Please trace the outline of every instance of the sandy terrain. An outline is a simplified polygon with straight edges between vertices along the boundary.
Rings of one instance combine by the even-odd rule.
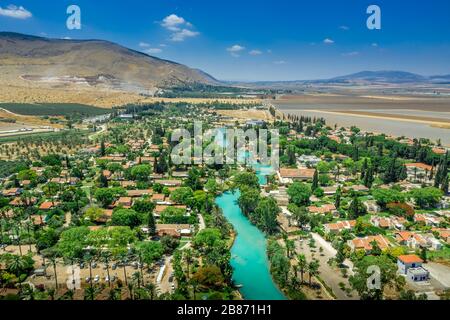
[[[314,110],[304,110],[307,111],[318,112],[326,114],[346,115],[350,115],[360,117],[378,119],[384,119],[400,121],[405,122],[422,123],[443,128],[450,128],[450,120],[446,119],[440,119],[429,117],[424,117],[404,115],[389,114],[383,113],[378,113],[359,111],[350,111],[340,110],[336,111]]]

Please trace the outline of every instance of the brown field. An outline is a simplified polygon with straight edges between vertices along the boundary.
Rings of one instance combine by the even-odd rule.
[[[326,114],[350,115],[359,116],[366,118],[385,119],[401,121],[407,122],[422,123],[429,124],[437,127],[444,128],[450,128],[450,119],[442,119],[430,117],[426,117],[407,115],[403,115],[383,113],[378,113],[362,111],[352,111],[340,110],[334,111],[312,110],[310,111],[320,112]]]
[[[450,97],[442,97],[436,96],[432,97],[418,96],[384,95],[386,96],[370,95],[350,95],[328,94],[306,94],[308,95],[284,96],[274,101],[277,104],[282,104],[288,106],[296,106],[301,108],[305,105],[305,109],[338,110],[373,109],[404,109],[428,111],[441,112],[450,112]]]
[[[99,90],[86,90],[62,88],[43,88],[16,86],[5,85],[7,86],[2,86],[2,90],[0,92],[0,103],[73,103],[89,105],[104,108],[110,108],[123,105],[130,103],[137,103],[141,101],[142,97],[136,94],[127,93],[115,91]]]
[[[0,108],[0,118],[8,119],[12,119],[16,121],[15,123],[0,122],[0,131],[11,130],[16,129],[22,127],[32,127],[49,126],[55,128],[62,128],[63,126],[59,124],[51,124],[49,120],[46,120],[36,116],[27,116],[15,114],[4,109]]]

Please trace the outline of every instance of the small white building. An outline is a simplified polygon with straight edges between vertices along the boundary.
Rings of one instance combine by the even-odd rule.
[[[398,264],[398,269],[399,273],[406,276],[410,280],[416,282],[429,280],[430,275],[428,270],[422,267],[423,261],[421,258],[416,255],[403,255],[398,257],[397,266]]]
[[[310,167],[315,167],[322,161],[320,158],[313,155],[303,155],[299,157],[298,160],[302,165]]]

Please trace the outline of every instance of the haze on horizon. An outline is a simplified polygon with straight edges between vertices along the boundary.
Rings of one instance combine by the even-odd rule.
[[[248,81],[277,81],[325,79],[366,70],[402,70],[427,76],[450,74],[450,21],[447,15],[450,10],[450,2],[443,0],[435,0],[431,5],[418,0],[376,1],[382,11],[382,30],[369,30],[366,26],[368,1],[355,2],[350,0],[335,1],[321,0],[314,3],[303,1],[292,2],[287,0],[250,1],[190,1],[176,0],[143,2],[135,0],[128,1],[126,8],[118,0],[98,1],[78,0],[76,4],[81,8],[82,30],[68,30],[66,26],[67,15],[66,10],[72,1],[50,1],[45,3],[28,0],[9,0],[0,2],[0,30],[54,38],[89,39],[108,40],[153,56],[178,62],[204,71],[221,80]]]

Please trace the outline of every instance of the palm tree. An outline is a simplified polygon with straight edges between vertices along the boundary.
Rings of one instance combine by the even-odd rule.
[[[109,265],[111,257],[111,253],[108,251],[102,252],[103,260],[105,264],[108,280],[109,287],[111,287],[111,281],[109,269]]]
[[[186,249],[184,252],[185,255],[184,256],[187,266],[187,274],[188,280],[190,277],[190,266],[193,261],[192,258],[193,258],[193,254],[192,249]]]
[[[295,252],[295,242],[292,240],[287,240],[286,244],[287,256],[289,258],[291,258],[293,253]]]
[[[89,268],[89,273],[90,280],[89,282],[91,290],[93,287],[92,271],[92,267],[93,257],[90,253],[86,253],[83,258],[88,264]],[[93,296],[91,295],[90,295],[91,297]]]
[[[20,257],[21,256],[23,255],[22,251],[20,235],[20,224],[18,227],[14,228],[14,229],[16,233],[16,238],[17,236],[16,240],[19,250]]]
[[[148,283],[145,287],[146,290],[149,295],[150,299],[150,300],[154,300],[156,293],[156,286],[152,283]]]
[[[311,287],[312,280],[312,276],[317,276],[319,273],[319,266],[320,266],[318,261],[317,260],[313,260],[315,261],[310,262],[308,266],[309,280],[309,284]]]
[[[6,264],[7,270],[14,274],[18,274],[27,267],[27,263],[26,262],[22,257],[22,256],[13,255],[9,257],[8,257],[6,261]]]
[[[195,279],[191,279],[190,283],[191,283],[193,291],[193,299],[195,302],[196,298],[196,291],[198,287],[198,283]]]
[[[307,262],[306,257],[304,254],[300,254],[297,256],[298,266],[300,268],[301,276],[301,281],[303,284],[304,280],[304,274],[306,271],[308,263]]]
[[[58,286],[57,269],[57,259],[55,255],[49,258],[51,265],[52,263],[54,273],[55,281],[55,289],[58,290]]]
[[[109,295],[108,300],[120,300],[121,298],[121,288],[111,288],[109,292]]]

